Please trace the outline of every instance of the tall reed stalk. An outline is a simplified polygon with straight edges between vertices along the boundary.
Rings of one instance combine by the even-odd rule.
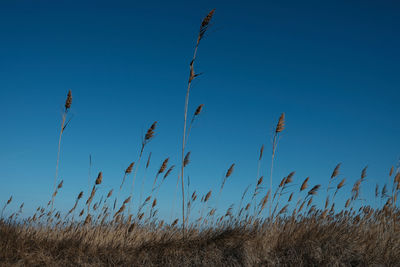
[[[65,108],[62,117],[62,121],[60,131],[58,144],[57,159],[55,175],[54,181],[53,192],[57,191],[56,190],[57,181],[60,158],[61,146],[61,141],[63,133],[69,122],[70,121],[66,122],[66,120],[67,114],[71,106],[72,102],[72,95],[71,90],[69,90],[65,104]],[[52,197],[51,209],[53,209],[54,199],[54,197]]]
[[[184,120],[183,134],[182,141],[182,153],[181,172],[180,176],[181,180],[182,192],[182,225],[183,237],[185,232],[185,207],[184,184],[184,164],[185,152],[186,138],[187,118],[189,99],[190,90],[193,79],[200,75],[195,73],[194,68],[194,64],[196,57],[199,44],[209,26],[209,24],[216,9],[212,9],[208,14],[202,21],[196,44],[194,52],[193,57],[190,64],[190,72],[189,76],[187,89],[185,101]]]
[[[272,156],[271,160],[270,177],[270,189],[272,193],[272,184],[273,166],[274,160],[277,146],[278,142],[278,134],[284,130],[285,122],[285,115],[286,114],[282,113],[279,119],[276,127],[274,132],[272,146]],[[269,212],[269,216],[271,216],[271,214],[272,202],[270,202]]]
[[[131,189],[130,196],[132,199],[133,193],[135,180],[140,162],[142,157],[145,146],[149,143],[154,136],[154,131],[156,127],[157,123],[157,121],[155,121],[147,131],[144,138],[143,139],[141,149],[139,155],[138,162],[137,160],[136,166],[133,177],[132,181],[132,185]],[[131,210],[131,202],[129,202],[128,214],[130,214]]]

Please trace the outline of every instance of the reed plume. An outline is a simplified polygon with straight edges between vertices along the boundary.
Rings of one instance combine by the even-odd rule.
[[[277,138],[279,133],[280,133],[284,130],[285,126],[285,113],[282,113],[279,119],[273,135],[272,148],[271,166],[270,171],[270,190],[272,190],[272,184],[273,166],[274,160],[277,146],[278,142],[278,140]],[[271,216],[272,201],[270,204],[269,212],[269,216]]]
[[[10,197],[4,206],[2,210],[0,218],[2,219],[3,218],[3,214],[5,209],[11,202],[13,198],[12,197],[11,195]]]

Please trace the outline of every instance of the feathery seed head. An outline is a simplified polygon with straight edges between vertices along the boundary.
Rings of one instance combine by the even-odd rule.
[[[148,141],[152,138],[153,138],[154,134],[154,131],[156,127],[157,123],[157,121],[155,121],[148,130],[145,135],[145,142]]]
[[[293,192],[292,192],[289,197],[288,202],[290,202],[291,201],[293,196]]]
[[[205,33],[208,28],[210,22],[215,11],[215,8],[208,13],[208,14],[203,20],[201,24],[201,25],[197,42],[197,45],[203,37]]]
[[[131,198],[131,196],[129,196],[129,197],[125,199],[123,203],[124,205],[130,202]]]
[[[348,208],[351,202],[351,199],[348,199],[345,204],[345,208]]]
[[[90,223],[91,223],[92,219],[90,214],[88,214],[84,222],[84,225],[86,225]]]
[[[346,179],[345,178],[337,185],[337,189],[341,189],[339,188],[343,187],[344,184]]]
[[[302,184],[300,190],[301,191],[305,190],[308,186],[307,181],[308,183],[309,177],[307,177]]]
[[[146,165],[146,170],[149,166],[152,153],[150,151]]]
[[[283,186],[285,184],[287,177],[284,177],[281,181],[279,185],[279,188]]]
[[[208,14],[203,20],[201,26],[202,27],[204,27],[208,25],[211,20],[213,15],[215,11],[215,9],[212,9]]]
[[[225,176],[226,178],[230,177],[234,169],[235,164],[233,163],[228,170]]]
[[[66,112],[71,106],[72,102],[72,95],[71,90],[69,90],[65,104],[65,108]]]
[[[127,174],[131,173],[133,169],[134,163],[133,161],[128,167],[125,172]]]
[[[259,186],[263,181],[263,176],[261,176],[257,182],[257,186]]]
[[[172,165],[167,171],[164,176],[163,179],[166,179],[168,176],[173,170],[175,166],[176,165]]]
[[[334,170],[331,176],[331,180],[332,179],[338,175],[339,173],[339,169],[341,165],[341,163],[337,164],[337,165]]]
[[[160,174],[164,172],[167,166],[169,159],[170,158],[166,158],[163,162],[158,172],[158,174]]]
[[[260,149],[259,160],[261,160],[263,155],[264,147],[264,145],[262,145]]]
[[[140,215],[139,213],[138,219],[141,220],[143,218],[144,214],[145,213],[141,213]]]
[[[365,178],[367,174],[366,175],[367,167],[369,166],[366,166],[362,171],[361,175],[361,179],[364,179]]]
[[[400,183],[400,172],[398,173],[397,173],[394,179],[394,182]]]
[[[194,116],[198,116],[201,112],[204,106],[204,104],[200,104],[197,108],[194,114]]]
[[[322,185],[315,185],[308,193],[308,195],[316,195],[317,193],[317,192],[321,186]]]
[[[211,196],[212,191],[210,190],[206,195],[204,199],[204,202],[207,202]]]
[[[285,113],[282,113],[278,121],[278,124],[277,124],[275,132],[278,133],[283,131],[285,126]]]
[[[191,152],[189,152],[185,155],[183,165],[185,167],[189,164],[190,160],[190,156]]]
[[[96,186],[97,185],[102,183],[102,179],[103,177],[102,172],[99,172],[98,176],[95,182]]]
[[[291,172],[287,177],[285,180],[285,184],[291,183],[292,181],[293,175],[294,177],[295,172]]]

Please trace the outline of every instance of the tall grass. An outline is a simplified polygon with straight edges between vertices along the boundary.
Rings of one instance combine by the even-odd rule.
[[[62,120],[53,193],[48,205],[39,205],[32,216],[21,218],[23,203],[19,206],[19,211],[8,214],[4,213],[14,198],[9,198],[2,208],[0,220],[0,265],[69,266],[92,266],[123,265],[146,266],[288,266],[296,265],[305,266],[330,265],[334,266],[397,265],[400,261],[400,229],[399,225],[400,213],[397,203],[400,189],[400,172],[390,168],[388,182],[380,189],[378,185],[370,200],[375,204],[367,204],[366,194],[361,198],[361,186],[366,183],[367,168],[363,169],[359,178],[350,189],[350,194],[344,204],[336,201],[339,191],[347,187],[346,178],[340,178],[340,163],[334,169],[328,180],[326,191],[322,190],[323,180],[313,181],[308,177],[304,179],[297,178],[294,171],[284,177],[273,188],[273,168],[279,137],[285,126],[285,114],[281,114],[272,136],[272,149],[269,187],[263,186],[264,176],[260,176],[264,145],[260,150],[257,163],[257,179],[252,192],[252,185],[243,185],[244,190],[235,214],[235,204],[231,204],[226,210],[219,208],[219,199],[236,166],[233,162],[223,175],[221,183],[216,189],[211,188],[202,193],[195,189],[190,193],[189,180],[185,198],[184,168],[190,163],[191,152],[185,150],[193,123],[202,110],[204,105],[197,106],[187,130],[187,119],[191,81],[198,76],[193,69],[199,43],[209,26],[214,10],[212,10],[202,22],[190,68],[190,73],[185,102],[181,166],[177,184],[181,183],[182,197],[182,224],[180,228],[178,217],[167,221],[158,216],[159,203],[163,200],[159,194],[159,189],[174,169],[174,165],[168,157],[154,171],[154,179],[151,183],[151,191],[142,203],[142,197],[147,176],[143,176],[139,201],[133,198],[134,184],[146,145],[154,138],[157,121],[151,125],[142,140],[137,161],[131,162],[125,170],[114,201],[111,200],[113,188],[106,193],[102,187],[103,173],[99,173],[85,202],[81,201],[84,190],[79,190],[71,208],[67,212],[55,209],[53,205],[58,192],[63,188],[63,180],[57,184],[58,168],[61,149],[61,138],[67,124],[66,117],[72,101],[71,91],[69,91]],[[121,196],[126,179],[133,173],[130,195]],[[326,192],[325,202],[321,205],[313,199],[322,192]],[[131,211],[131,204],[137,203],[137,213]],[[149,154],[145,168],[149,169],[151,153]],[[346,200],[344,192],[340,192],[340,197]],[[117,203],[120,197],[125,200],[121,203]],[[331,189],[335,190],[331,197]]]
[[[182,141],[182,153],[181,170],[180,177],[181,181],[182,197],[182,228],[183,234],[185,231],[185,206],[184,183],[184,165],[185,157],[186,135],[187,114],[188,112],[189,98],[192,82],[196,77],[200,75],[194,71],[194,65],[196,58],[197,52],[200,42],[204,36],[208,28],[215,11],[213,8],[208,14],[202,21],[196,43],[194,52],[193,57],[190,63],[190,71],[187,88],[185,101],[184,118],[184,123]],[[201,109],[200,107],[199,114]]]

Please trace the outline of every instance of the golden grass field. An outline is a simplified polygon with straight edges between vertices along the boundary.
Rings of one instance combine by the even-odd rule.
[[[201,115],[203,105],[198,106],[192,117],[188,116],[189,99],[192,80],[198,76],[194,69],[198,48],[214,14],[213,9],[202,21],[190,67],[185,106],[183,134],[178,184],[181,190],[181,217],[166,222],[159,218],[157,200],[159,188],[175,167],[167,157],[156,172],[150,193],[142,192],[145,197],[141,203],[132,197],[133,189],[141,184],[136,181],[138,167],[149,168],[150,157],[143,158],[147,143],[152,141],[157,130],[157,122],[152,123],[143,138],[137,161],[130,164],[124,171],[120,187],[108,192],[98,190],[104,176],[99,173],[89,194],[84,196],[83,191],[77,194],[74,206],[67,212],[59,211],[54,203],[58,192],[63,188],[63,181],[59,181],[58,172],[64,130],[69,127],[68,112],[72,105],[72,92],[68,92],[61,124],[58,147],[57,163],[53,186],[53,193],[49,198],[49,202],[39,206],[34,214],[27,218],[23,216],[23,203],[18,211],[9,211],[9,204],[13,201],[12,196],[2,207],[0,222],[0,266],[7,266],[400,266],[400,210],[396,204],[400,185],[400,173],[395,171],[393,167],[389,169],[388,183],[381,188],[376,186],[375,195],[362,197],[380,205],[370,206],[360,199],[361,188],[366,184],[367,168],[361,170],[359,179],[352,185],[347,185],[345,179],[339,178],[340,164],[336,166],[324,184],[312,184],[308,177],[294,185],[294,172],[279,180],[273,180],[273,164],[280,134],[285,130],[285,114],[281,115],[274,129],[269,177],[258,176],[253,187],[243,186],[243,194],[236,205],[224,210],[218,209],[218,201],[235,168],[235,163],[226,170],[221,186],[202,195],[197,195],[196,191],[188,192],[183,179],[185,168],[190,162],[190,153],[185,150],[193,122]],[[344,206],[335,205],[336,194],[346,186],[353,186]],[[313,202],[315,195],[323,195],[326,200],[321,206]],[[258,162],[259,170],[261,160],[266,157],[263,145],[260,150]],[[121,192],[125,185],[129,187],[130,195],[122,196]],[[194,203],[199,210],[197,218],[193,214]],[[211,198],[216,203],[214,207],[209,206]]]

